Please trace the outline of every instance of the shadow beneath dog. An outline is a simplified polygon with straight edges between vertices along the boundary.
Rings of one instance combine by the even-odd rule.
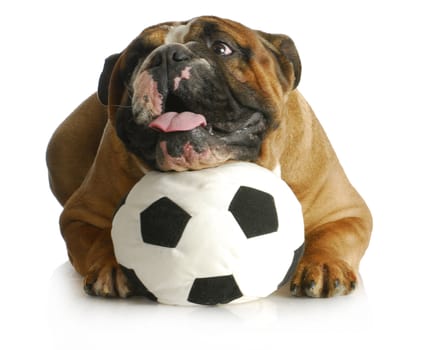
[[[49,292],[48,315],[49,323],[56,346],[62,349],[79,349],[83,343],[87,347],[99,347],[101,338],[102,349],[116,348],[141,343],[141,347],[163,348],[163,346],[171,346],[175,349],[187,349],[203,347],[203,349],[244,345],[245,349],[257,349],[275,346],[284,337],[305,336],[307,331],[312,335],[332,329],[337,339],[349,330],[359,329],[368,330],[369,318],[369,309],[367,296],[361,282],[358,289],[349,296],[326,299],[295,298],[290,295],[288,285],[266,298],[248,303],[216,306],[178,306],[162,305],[141,297],[125,299],[110,299],[87,296],[83,290],[81,276],[76,273],[69,263],[64,263],[55,270],[52,276]]]

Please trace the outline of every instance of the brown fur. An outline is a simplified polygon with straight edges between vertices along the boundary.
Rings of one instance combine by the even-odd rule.
[[[283,96],[282,90],[273,85],[279,82],[268,82],[261,86],[269,86],[267,92],[278,106],[279,114],[275,116],[277,128],[266,135],[257,164],[273,170],[279,162],[283,179],[289,184],[302,204],[305,223],[305,252],[291,283],[291,290],[294,295],[305,295],[315,297],[347,294],[355,287],[359,263],[368,245],[372,226],[371,215],[365,203],[349,182],[323,130],[310,107],[299,92],[295,89]],[[90,294],[125,297],[132,294],[132,287],[119,268],[114,256],[110,232],[113,213],[119,201],[143,175],[144,165],[134,156],[128,152],[117,136],[111,121],[107,116],[106,108],[100,104],[96,95],[92,95],[75,110],[59,127],[51,139],[47,153],[50,181],[52,191],[64,207],[60,220],[61,231],[66,242],[70,260],[77,271],[85,277],[85,288]],[[266,57],[255,67],[234,73],[254,82],[261,77],[267,82],[269,74],[264,65],[271,65]],[[118,102],[122,97],[122,91],[113,89],[109,96]],[[243,36],[247,33],[237,26],[235,35]],[[110,113],[114,113],[114,107],[110,105]],[[113,79],[111,85],[115,87]]]

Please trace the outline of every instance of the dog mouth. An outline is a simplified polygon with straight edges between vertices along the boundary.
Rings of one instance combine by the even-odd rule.
[[[207,117],[201,114],[185,110],[183,112],[169,111],[164,113],[152,121],[148,126],[158,133],[158,141],[156,147],[156,165],[162,170],[170,170],[181,171],[190,169],[195,170],[219,165],[229,160],[254,160],[258,155],[265,128],[264,116],[258,112],[254,113],[242,123],[228,122],[221,122],[209,123]]]
[[[173,94],[172,94],[167,97],[165,105],[164,113],[156,117],[149,125],[149,127],[158,131],[166,133],[172,132],[189,131],[199,127],[203,127],[207,126],[207,121],[203,114],[196,113],[189,111],[189,109],[181,99]]]
[[[188,104],[184,102],[182,98],[173,93],[169,93],[167,96],[164,109],[164,112],[174,112],[181,113],[189,110],[189,108]]]
[[[244,112],[244,117],[240,115],[232,118],[223,118],[211,116],[208,110],[206,113],[195,111],[181,98],[174,94],[169,94],[164,105],[164,112],[149,123],[149,127],[160,132],[167,133],[191,131],[197,128],[202,128],[207,131],[210,135],[226,139],[228,142],[233,140],[237,141],[239,134],[251,133],[254,137],[265,130],[265,116],[260,112],[248,110]],[[242,112],[237,114],[243,114]]]
[[[195,170],[219,165],[229,160],[237,160],[252,161],[258,157],[262,140],[267,128],[267,119],[262,113],[239,104],[219,81],[214,81],[214,85],[210,85],[215,79],[208,80],[186,76],[180,83],[172,86],[162,83],[161,77],[154,79],[151,72],[143,71],[135,80],[133,84],[133,94],[130,99],[132,104],[131,116],[126,116],[127,122],[119,121],[119,135],[130,150],[155,168],[166,171],[171,170],[177,171],[190,170]]]

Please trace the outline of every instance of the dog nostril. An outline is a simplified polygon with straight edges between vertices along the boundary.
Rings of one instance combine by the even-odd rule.
[[[165,45],[156,49],[150,56],[149,59],[145,65],[145,68],[149,68],[158,67],[167,64],[168,62],[172,64],[190,60],[191,54],[189,50],[182,45],[178,44],[171,44],[169,45]]]
[[[160,66],[163,62],[163,60],[162,55],[158,54],[152,57],[150,63],[150,67],[156,67]]]
[[[172,57],[173,61],[178,62],[184,61],[189,59],[187,58],[189,58],[187,54],[184,50],[180,49],[176,49],[172,54]]]

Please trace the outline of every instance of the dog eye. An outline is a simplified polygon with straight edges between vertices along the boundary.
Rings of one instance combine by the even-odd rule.
[[[222,56],[228,56],[233,54],[233,50],[225,43],[221,41],[217,41],[212,44],[212,47],[211,47],[215,54]]]

